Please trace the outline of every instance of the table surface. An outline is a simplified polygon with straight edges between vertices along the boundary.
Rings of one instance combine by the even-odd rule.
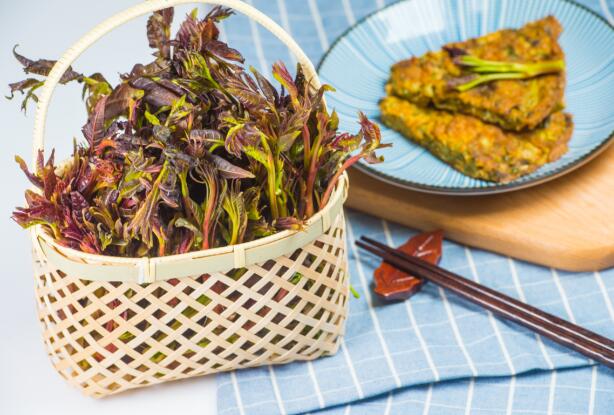
[[[29,236],[9,219],[9,212],[16,206],[23,204],[23,190],[28,183],[13,161],[14,153],[30,160],[32,126],[34,117],[33,106],[26,117],[19,113],[19,102],[0,99],[0,122],[4,130],[4,140],[9,149],[2,153],[3,161],[0,165],[4,196],[0,202],[3,207],[0,222],[4,237],[0,240],[4,269],[9,270],[0,293],[0,327],[5,328],[5,337],[0,343],[0,363],[3,369],[0,379],[0,414],[93,414],[132,415],[146,413],[151,415],[173,413],[186,414],[216,414],[216,385],[213,376],[170,383],[127,393],[103,400],[96,400],[82,396],[79,391],[67,385],[53,370],[42,344],[39,325],[35,313]],[[22,1],[18,2],[0,1],[0,15],[5,17],[0,29],[0,50],[3,54],[0,66],[0,83],[6,95],[6,84],[23,79],[24,75],[9,53],[14,44],[20,43],[19,52],[31,58],[53,58],[58,56],[76,40],[102,19],[141,0],[57,0],[53,2]],[[117,71],[127,71],[133,62],[149,62],[151,58],[144,33],[146,16],[120,28],[104,38],[78,60],[75,67],[79,72],[90,73],[100,71],[113,83],[118,82]],[[70,154],[73,136],[81,137],[80,128],[86,119],[78,85],[67,85],[56,91],[49,115],[47,130],[48,148],[56,147],[59,160]],[[176,13],[177,20],[192,7],[179,7]],[[328,42],[319,39],[323,50]],[[384,0],[372,0],[377,4],[382,4]]]
[[[0,342],[0,361],[3,370],[0,376],[0,414],[13,415],[69,415],[73,414],[108,415],[167,414],[171,413],[208,415],[216,413],[216,395],[215,378],[210,376],[171,383],[129,392],[109,399],[97,400],[83,396],[79,391],[67,385],[53,369],[44,349],[36,316],[33,292],[32,266],[28,233],[20,229],[8,216],[14,207],[23,204],[23,190],[29,185],[13,160],[15,153],[30,161],[32,123],[34,119],[34,107],[30,108],[26,116],[19,112],[20,96],[12,102],[0,97],[0,122],[4,130],[5,147],[0,165],[0,174],[3,191],[0,212],[0,224],[3,236],[0,245],[5,273],[0,298],[0,324],[6,337]],[[7,83],[24,79],[24,74],[9,52],[19,42],[18,52],[33,58],[56,58],[76,40],[102,19],[138,2],[137,0],[107,0],[103,2],[72,0],[60,0],[45,2],[27,0],[16,2],[0,1],[0,15],[4,17],[0,30],[0,89],[5,96],[8,92]],[[145,62],[150,60],[145,35],[145,18],[128,24],[103,39],[79,59],[75,67],[86,74],[98,71],[112,75],[128,69],[137,60]],[[78,85],[68,85],[56,91],[49,116],[47,148],[56,147],[61,158],[67,156],[72,146],[72,136],[80,137],[80,128],[86,119]],[[177,16],[183,16],[191,7],[177,9]],[[104,58],[114,56],[112,61]]]

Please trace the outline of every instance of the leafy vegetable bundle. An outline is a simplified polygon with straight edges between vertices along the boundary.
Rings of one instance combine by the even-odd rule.
[[[60,244],[90,253],[133,257],[166,255],[241,243],[270,235],[280,230],[301,228],[305,220],[326,205],[342,172],[361,158],[372,163],[382,161],[373,151],[381,147],[379,128],[360,113],[360,131],[355,135],[338,132],[338,116],[324,107],[323,96],[330,86],[313,89],[298,65],[294,80],[282,63],[273,64],[273,76],[281,85],[280,91],[253,68],[245,71],[242,54],[220,41],[216,23],[232,14],[228,8],[216,7],[200,20],[193,11],[181,25],[174,39],[169,35],[174,12],[171,8],[154,13],[147,22],[147,36],[156,58],[152,63],[135,65],[129,73],[121,75],[121,83],[114,87],[98,72],[87,77],[69,68],[60,82],[82,82],[89,117],[82,131],[87,143],[74,146],[72,160],[57,169],[53,152],[46,162],[41,150],[34,172],[30,172],[22,158],[15,157],[29,179],[40,191],[26,190],[27,207],[16,209],[12,217],[25,228],[41,223]],[[26,73],[47,76],[55,62],[48,60],[31,60],[14,52]],[[12,92],[25,92],[24,109],[29,99],[36,101],[35,90],[45,82],[36,78],[29,78],[10,85]]]

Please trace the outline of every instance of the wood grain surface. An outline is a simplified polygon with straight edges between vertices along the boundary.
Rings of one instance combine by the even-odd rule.
[[[614,266],[614,146],[610,146],[600,156],[579,169],[553,181],[527,189],[494,195],[478,196],[442,196],[410,191],[379,181],[355,169],[350,172],[350,191],[346,206],[420,230],[443,229],[447,238],[472,246],[496,252],[543,265],[573,271],[591,271]]]

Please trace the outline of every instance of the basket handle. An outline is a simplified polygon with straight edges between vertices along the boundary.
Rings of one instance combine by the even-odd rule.
[[[229,7],[243,14],[257,22],[273,34],[288,47],[302,67],[307,78],[313,83],[314,87],[319,88],[320,84],[313,64],[301,48],[284,29],[267,16],[252,6],[240,0],[148,0],[123,11],[107,19],[95,27],[72,46],[60,57],[49,74],[42,89],[36,111],[33,132],[33,162],[35,166],[38,151],[44,149],[44,135],[48,109],[53,92],[63,74],[74,61],[89,47],[106,34],[115,28],[139,16],[172,6],[194,3],[204,3]]]

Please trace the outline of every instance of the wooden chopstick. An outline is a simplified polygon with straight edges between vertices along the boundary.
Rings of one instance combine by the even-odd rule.
[[[385,248],[370,245],[362,241],[356,241],[357,245],[382,258],[387,262],[403,271],[432,282],[502,317],[524,326],[562,345],[572,349],[607,366],[614,368],[614,349],[608,345],[610,340],[568,322],[564,328],[559,325],[556,317],[520,302],[474,282],[410,256],[385,245],[377,243]],[[599,337],[608,341],[606,342],[598,341]],[[573,331],[576,326],[581,331]]]
[[[471,287],[486,296],[498,299],[511,307],[523,310],[533,315],[542,321],[554,324],[573,335],[578,335],[582,337],[586,340],[597,345],[614,351],[614,341],[556,316],[552,315],[532,306],[471,280],[467,279],[435,265],[427,262],[419,258],[405,254],[376,240],[363,236],[361,239],[385,251],[389,252],[406,260],[418,266],[421,266],[444,275],[461,285]]]

